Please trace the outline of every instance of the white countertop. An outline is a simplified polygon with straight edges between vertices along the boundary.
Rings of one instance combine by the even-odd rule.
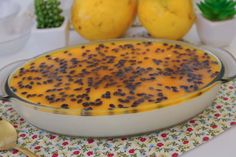
[[[200,146],[188,152],[183,155],[185,157],[221,157],[223,156],[228,157],[232,157],[236,156],[235,148],[236,144],[236,128],[234,125],[234,127],[220,135],[211,140],[207,143]],[[34,46],[31,42],[30,46],[29,44],[21,51],[13,55],[7,56],[0,56],[0,68],[9,63],[13,62],[13,61],[32,57],[42,53],[36,49],[34,49]],[[196,33],[194,26],[190,33],[186,36],[186,39],[191,40],[189,41],[199,42],[199,40],[196,34]],[[236,57],[236,37],[235,39],[232,43],[227,49]],[[76,33],[72,32],[71,37],[71,44],[75,45],[74,44],[78,43],[78,36]],[[32,0],[26,0],[29,2]],[[33,33],[32,36],[34,35]]]

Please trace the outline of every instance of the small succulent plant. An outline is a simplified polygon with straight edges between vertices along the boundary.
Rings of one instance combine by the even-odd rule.
[[[63,24],[64,20],[64,17],[60,14],[62,13],[62,9],[60,7],[60,1],[56,0],[35,0],[35,11],[37,24],[37,28],[41,29],[48,28],[52,28],[59,27]]]
[[[236,13],[236,8],[235,10],[236,2],[235,0],[204,0],[197,4],[202,13],[203,16],[211,21],[222,21],[230,19],[232,19]]]

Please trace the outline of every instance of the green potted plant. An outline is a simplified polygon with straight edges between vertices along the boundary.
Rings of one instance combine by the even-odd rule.
[[[69,31],[68,19],[63,16],[62,14],[63,10],[61,8],[61,4],[60,0],[34,0],[34,6],[35,22],[35,26],[33,29],[34,36],[33,34],[32,38],[34,39],[31,39],[32,43],[37,43],[37,46],[39,50],[43,52],[58,48],[67,46],[68,43]]]
[[[197,19],[196,24],[198,33],[201,40],[204,44],[212,45],[213,46],[220,47],[229,45],[234,38],[235,37],[236,27],[236,20],[235,16],[236,12],[235,6],[236,8],[236,1],[234,0],[202,0],[201,2],[197,4],[198,7],[201,13],[197,15]]]

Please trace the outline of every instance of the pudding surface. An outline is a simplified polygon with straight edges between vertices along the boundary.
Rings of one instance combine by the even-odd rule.
[[[18,97],[31,103],[58,108],[69,109],[94,110],[107,110],[112,111],[123,108],[136,108],[141,110],[142,106],[157,104],[161,104],[162,102],[174,100],[184,96],[189,93],[199,90],[215,79],[218,75],[221,69],[221,65],[215,57],[205,52],[194,48],[176,44],[155,42],[129,41],[118,41],[114,42],[109,42],[85,45],[56,51],[36,58],[18,69],[9,79],[9,87]]]

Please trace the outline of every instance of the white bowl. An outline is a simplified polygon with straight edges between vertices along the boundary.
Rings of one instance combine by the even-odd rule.
[[[29,38],[32,26],[32,22],[33,20],[31,16],[26,11],[20,14],[20,8],[19,4],[11,0],[1,0],[0,3],[0,56],[13,54],[14,53],[18,52],[24,47],[27,42]]]
[[[16,16],[19,12],[20,11],[20,7],[18,3],[16,3],[11,0],[1,0],[0,3],[0,35],[5,34],[6,34],[8,30],[9,31],[10,27],[11,29],[13,25],[12,25],[14,21]]]
[[[30,36],[31,32],[32,31],[27,31],[23,33],[18,35],[11,36],[11,39],[3,42],[0,42],[0,56],[1,56],[5,55],[4,56],[13,54],[19,51],[24,47],[28,40]]]

